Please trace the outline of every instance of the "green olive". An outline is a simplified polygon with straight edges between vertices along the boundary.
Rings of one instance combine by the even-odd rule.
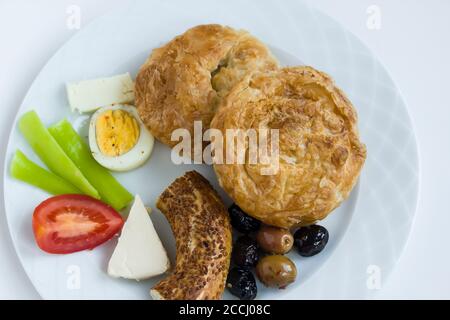
[[[279,228],[270,226],[262,226],[258,232],[256,238],[260,248],[268,253],[275,254],[284,254],[290,251],[293,245],[294,241],[293,237],[289,230]]]
[[[256,267],[256,274],[260,281],[264,284],[269,287],[276,287],[282,289],[295,281],[297,274],[297,270],[295,264],[288,258],[282,255],[271,255],[260,259]]]

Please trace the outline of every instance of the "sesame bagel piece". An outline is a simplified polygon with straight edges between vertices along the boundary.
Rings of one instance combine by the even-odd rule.
[[[176,37],[164,46],[154,50],[141,68],[136,79],[135,89],[136,103],[140,116],[152,134],[161,142],[172,147],[179,142],[170,140],[172,133],[175,129],[184,128],[188,130],[194,140],[194,121],[202,121],[203,131],[207,130],[218,105],[231,88],[249,72],[276,69],[279,65],[265,45],[246,31],[239,31],[220,25],[212,24],[197,26]]]
[[[246,155],[244,163],[221,164],[216,162],[214,168],[221,186],[245,212],[267,224],[287,228],[299,225],[307,225],[324,218],[344,200],[348,197],[357,180],[366,157],[366,148],[360,141],[357,126],[357,114],[351,103],[329,76],[310,67],[291,67],[274,71],[250,75],[235,87],[223,102],[211,123],[211,127],[221,130],[226,140],[225,129],[255,129],[260,135],[261,129],[277,129],[279,134],[279,157],[273,157],[271,162],[248,163],[249,143],[245,144],[244,150]],[[264,168],[274,168],[272,174],[263,171]],[[272,142],[269,133],[268,146]]]
[[[227,210],[216,192],[205,178],[195,171],[191,171],[176,180],[162,193],[157,202],[157,207],[167,218],[175,235],[176,243],[176,265],[173,273],[153,287],[150,292],[153,299],[176,300],[211,300],[220,298],[224,290],[230,262],[232,240],[231,235],[231,227]]]

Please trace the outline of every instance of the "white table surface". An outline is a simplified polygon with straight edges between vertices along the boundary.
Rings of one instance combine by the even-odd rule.
[[[391,73],[408,103],[418,139],[421,165],[420,198],[415,221],[407,246],[395,269],[384,287],[375,296],[382,299],[425,298],[450,299],[450,257],[449,250],[450,212],[446,201],[450,198],[450,105],[445,96],[449,90],[450,58],[450,20],[448,16],[450,1],[444,0],[308,0],[312,4],[337,20],[363,40],[376,54]],[[81,10],[81,27],[126,0],[0,0],[0,111],[0,149],[3,156],[12,122],[24,96],[36,75],[56,50],[77,31],[67,29],[67,8],[71,5],[77,5]],[[23,270],[12,246],[2,203],[0,210],[0,299],[40,299]],[[367,28],[367,8],[376,4],[381,11],[381,27],[378,31]],[[1,155],[0,166],[3,167],[4,159]],[[3,183],[0,192],[3,200]]]

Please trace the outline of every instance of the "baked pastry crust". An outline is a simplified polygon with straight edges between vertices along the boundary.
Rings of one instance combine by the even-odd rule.
[[[221,130],[225,137],[225,129],[279,129],[279,171],[273,175],[261,175],[261,168],[269,166],[261,164],[249,164],[247,157],[245,164],[215,164],[214,168],[221,186],[244,211],[267,224],[286,228],[309,224],[324,218],[348,196],[356,182],[366,157],[366,147],[360,142],[357,127],[357,114],[351,103],[340,89],[335,86],[332,79],[327,75],[310,67],[292,67],[269,72],[254,74],[247,77],[235,87],[224,100],[211,123],[211,127]],[[248,144],[245,148],[248,155]]]
[[[171,141],[171,135],[174,130],[180,128],[185,128],[189,130],[193,139],[194,121],[202,121],[203,131],[207,130],[218,105],[222,99],[236,83],[240,81],[248,72],[270,70],[278,68],[278,63],[264,44],[245,31],[239,31],[220,25],[213,24],[197,26],[176,37],[161,48],[155,49],[139,71],[135,85],[136,105],[141,118],[153,135],[161,142],[172,147],[179,141]]]
[[[176,179],[159,197],[156,206],[167,218],[175,235],[177,252],[175,269],[171,275],[161,281],[151,289],[151,295],[157,299],[186,300],[206,300],[219,299],[224,290],[230,262],[232,240],[231,229],[228,213],[223,203],[218,195],[207,180],[196,171],[191,171]]]

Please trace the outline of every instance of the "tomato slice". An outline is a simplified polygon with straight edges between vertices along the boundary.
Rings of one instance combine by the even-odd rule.
[[[94,248],[110,239],[122,228],[124,221],[120,214],[114,209],[108,205],[98,200],[86,195],[71,194],[69,195],[61,195],[49,198],[36,207],[33,216],[32,222],[35,239],[39,247],[46,252],[56,254],[65,254]]]

